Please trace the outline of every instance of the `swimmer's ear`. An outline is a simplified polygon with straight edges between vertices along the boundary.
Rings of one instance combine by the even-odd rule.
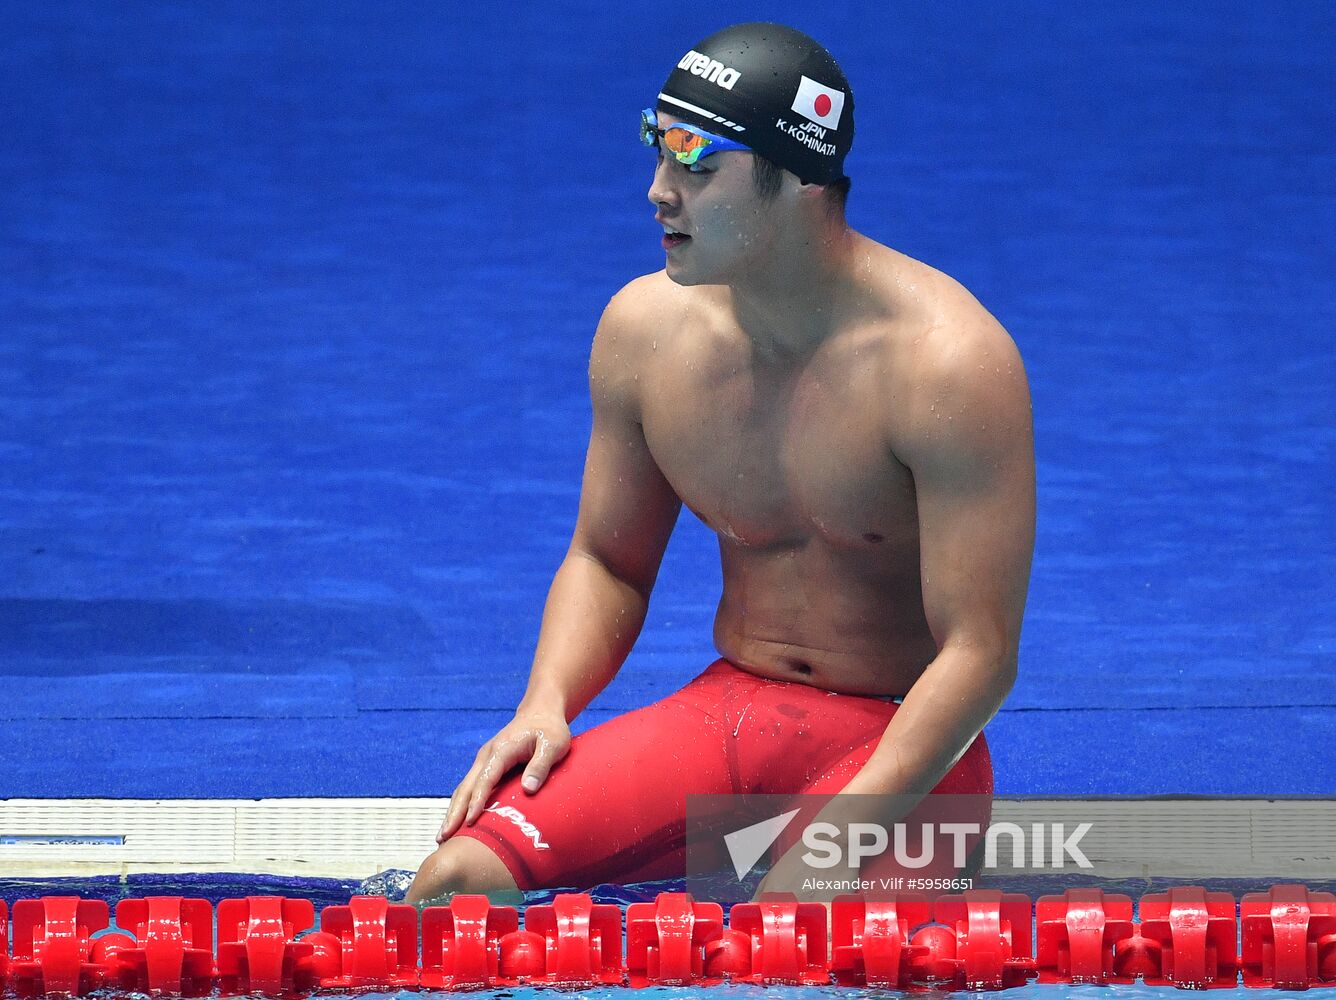
[[[817,183],[804,181],[793,174],[793,185],[797,197],[802,200],[816,201],[825,197],[825,186]]]

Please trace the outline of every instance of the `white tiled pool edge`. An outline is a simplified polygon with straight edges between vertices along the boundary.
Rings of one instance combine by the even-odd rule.
[[[342,799],[186,800],[21,800],[0,800],[0,837],[124,838],[122,844],[0,843],[0,873],[28,877],[165,872],[234,872],[317,877],[364,877],[389,868],[415,869],[431,850],[449,799]]]
[[[319,798],[243,800],[0,799],[0,877],[50,877],[179,872],[229,872],[320,877],[361,878],[390,868],[415,869],[432,848],[448,799]],[[1094,827],[1083,845],[1103,878],[1160,875],[1190,878],[1258,876],[1297,879],[1331,878],[1336,871],[1336,799],[1008,799],[996,801],[993,822],[1033,823],[1091,821]]]

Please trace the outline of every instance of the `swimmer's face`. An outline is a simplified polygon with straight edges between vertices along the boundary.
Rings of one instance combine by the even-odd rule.
[[[779,240],[778,220],[787,209],[779,202],[784,199],[761,200],[752,181],[752,153],[743,151],[723,151],[704,157],[689,167],[660,151],[648,197],[660,218],[670,227],[690,235],[690,239],[665,251],[667,276],[680,285],[727,284],[732,277],[745,274],[755,262],[766,260]],[[679,120],[659,112],[658,124],[665,128]]]

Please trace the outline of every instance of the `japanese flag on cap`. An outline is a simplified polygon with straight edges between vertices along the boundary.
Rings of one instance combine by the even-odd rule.
[[[827,87],[803,75],[791,109],[821,126],[833,129],[838,129],[846,97],[844,92]]]

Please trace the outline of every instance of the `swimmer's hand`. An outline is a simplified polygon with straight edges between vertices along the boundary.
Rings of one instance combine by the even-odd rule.
[[[545,781],[552,767],[567,755],[571,740],[570,729],[563,715],[519,714],[479,750],[472,767],[454,791],[436,841],[441,844],[466,824],[472,825],[483,812],[498,784],[513,768],[526,763],[521,785],[528,794],[536,792]]]

